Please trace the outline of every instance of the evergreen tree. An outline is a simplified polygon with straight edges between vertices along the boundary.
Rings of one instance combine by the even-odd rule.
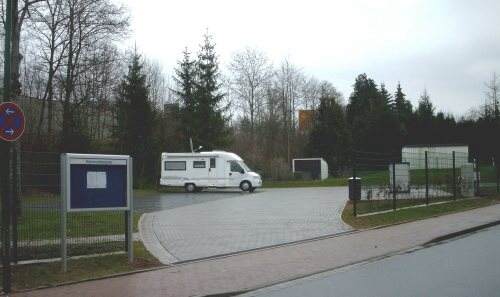
[[[375,82],[365,74],[361,74],[356,79],[354,86],[354,90],[349,99],[349,103],[347,107],[347,118],[351,131],[354,149],[369,151],[392,151],[396,149],[398,138],[398,127],[396,119],[393,115],[387,98],[379,90]]]
[[[348,131],[342,106],[339,103],[339,98],[328,96],[324,93],[320,99],[320,104],[316,113],[314,126],[309,137],[308,149],[311,156],[322,157],[328,162],[330,170],[342,169],[343,165],[347,164],[347,158],[350,144]]]
[[[430,102],[430,97],[425,89],[420,98],[419,103],[417,110],[418,115],[422,120],[429,121],[433,119],[435,109],[431,101]]]
[[[382,100],[382,104],[387,107],[392,107],[394,104],[394,102],[391,95],[386,88],[384,83],[381,83],[380,88],[380,95]]]
[[[146,77],[142,71],[142,64],[140,55],[134,53],[127,75],[123,78],[119,86],[118,92],[117,109],[117,125],[115,132],[118,142],[119,147],[122,153],[130,154],[134,159],[134,181],[137,183],[150,179],[155,173],[154,155],[152,157],[153,145],[153,130],[154,116],[151,104],[148,98],[149,91],[146,82]]]
[[[413,107],[410,101],[406,99],[406,94],[403,93],[401,86],[401,85],[398,81],[398,84],[396,92],[394,98],[394,108],[400,119],[401,120],[408,120],[412,112]]]
[[[409,135],[409,123],[412,117],[412,110],[413,108],[411,102],[408,100],[406,100],[406,96],[402,90],[401,84],[398,81],[397,89],[394,96],[394,100],[393,109],[399,121],[399,126],[400,130],[399,135],[399,145],[402,146],[408,143],[409,139],[408,135]]]
[[[198,55],[196,85],[194,94],[196,102],[196,116],[198,121],[197,130],[194,135],[198,136],[193,140],[196,140],[196,145],[201,145],[206,149],[213,149],[227,145],[228,130],[226,124],[227,121],[223,114],[225,109],[222,105],[225,94],[221,92],[220,74],[218,61],[215,50],[215,44],[210,36],[206,33]]]
[[[178,67],[175,71],[175,75],[173,79],[177,87],[174,92],[178,97],[181,103],[180,114],[181,122],[180,129],[181,141],[185,149],[189,148],[189,139],[191,136],[195,141],[199,139],[197,132],[200,125],[200,120],[197,116],[198,106],[195,96],[194,97],[196,82],[196,64],[194,60],[192,60],[189,52],[186,47],[183,53],[183,59],[178,62]]]

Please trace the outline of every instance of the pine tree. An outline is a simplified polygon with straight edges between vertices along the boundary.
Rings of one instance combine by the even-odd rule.
[[[173,90],[180,100],[182,105],[180,109],[180,115],[181,121],[180,130],[181,140],[185,148],[189,148],[189,138],[193,138],[195,141],[198,140],[197,130],[199,126],[199,120],[197,117],[198,104],[194,95],[196,83],[196,65],[195,61],[191,59],[190,53],[186,47],[183,53],[183,59],[178,62],[178,67],[175,71],[174,81],[177,86],[177,89]]]
[[[403,119],[407,120],[411,114],[412,112],[412,107],[411,102],[405,99],[406,97],[402,90],[400,83],[398,82],[397,90],[394,97],[394,108],[396,112],[399,116],[401,121],[401,119]]]
[[[119,147],[122,153],[130,154],[134,159],[134,181],[139,182],[146,180],[150,177],[154,176],[153,168],[156,168],[152,163],[154,159],[151,153],[153,149],[153,130],[154,116],[151,104],[148,98],[149,90],[146,81],[146,77],[142,71],[142,64],[140,54],[134,53],[127,75],[123,78],[119,86],[118,92],[117,109],[117,125],[115,132]]]
[[[323,94],[320,100],[320,104],[316,112],[314,126],[309,137],[308,149],[311,156],[320,157],[324,158],[328,163],[330,169],[342,168],[347,162],[347,153],[349,149],[350,141],[349,135],[342,106],[338,102],[338,98],[333,97]]]
[[[228,130],[226,126],[226,119],[223,114],[224,110],[222,103],[225,95],[221,91],[221,84],[219,81],[220,77],[218,60],[215,50],[215,44],[209,34],[204,34],[204,40],[199,51],[196,71],[197,75],[196,80],[196,85],[194,94],[197,105],[196,116],[199,121],[196,141],[206,149],[212,149],[227,145]]]
[[[368,78],[366,74],[361,74],[356,79],[354,86],[354,90],[349,99],[349,103],[347,107],[347,119],[351,130],[354,149],[369,151],[391,151],[396,149],[396,144],[398,141],[398,130],[396,120],[391,111],[388,101],[387,95],[382,95],[373,79]]]
[[[380,88],[380,95],[382,100],[382,104],[386,106],[384,107],[391,108],[392,108],[394,104],[394,102],[391,95],[386,88],[384,83],[381,83]]]
[[[430,102],[430,97],[428,94],[427,89],[426,91],[425,89],[420,98],[418,107],[417,112],[420,118],[424,120],[428,120],[432,119],[434,115],[435,109],[431,101]]]
[[[394,101],[393,110],[399,122],[399,145],[402,146],[408,144],[409,138],[409,126],[412,119],[412,112],[413,108],[411,102],[408,100],[406,100],[406,96],[403,92],[400,82],[398,82],[397,89],[394,96]]]

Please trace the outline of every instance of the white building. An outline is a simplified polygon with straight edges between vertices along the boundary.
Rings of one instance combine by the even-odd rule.
[[[425,169],[425,152],[428,151],[428,169],[438,169],[453,168],[452,154],[455,152],[455,167],[459,168],[469,162],[469,149],[467,145],[457,145],[451,144],[449,145],[407,145],[402,148],[402,163],[406,162],[410,163],[410,169]]]

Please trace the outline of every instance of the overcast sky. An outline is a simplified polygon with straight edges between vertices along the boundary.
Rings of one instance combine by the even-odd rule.
[[[462,1],[386,1],[286,0],[168,0],[117,0],[126,4],[131,12],[132,25],[129,45],[136,43],[139,50],[147,56],[160,62],[170,72],[186,46],[195,52],[206,29],[214,35],[221,64],[226,65],[234,52],[246,46],[255,47],[265,52],[276,65],[286,57],[306,73],[331,82],[348,98],[356,75],[366,73],[378,83],[384,82],[392,94],[398,81],[414,104],[425,87],[428,91],[432,100],[439,109],[460,116],[472,107],[484,103],[485,82],[490,78],[493,71],[500,72],[500,0]]]

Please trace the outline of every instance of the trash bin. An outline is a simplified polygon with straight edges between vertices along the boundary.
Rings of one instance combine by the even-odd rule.
[[[361,178],[357,177],[352,177],[348,179],[349,196],[349,200],[360,200],[361,198]]]

